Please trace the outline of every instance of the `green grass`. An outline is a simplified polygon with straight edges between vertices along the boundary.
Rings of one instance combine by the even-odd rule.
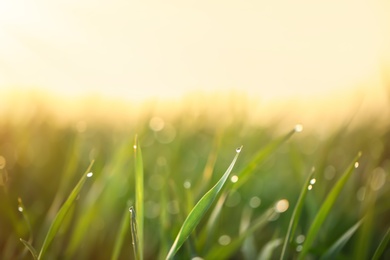
[[[209,259],[347,259],[363,253],[366,259],[385,259],[390,257],[389,247],[390,205],[389,173],[390,130],[388,126],[372,127],[379,124],[375,120],[337,126],[319,133],[315,126],[301,132],[284,126],[251,124],[239,113],[227,113],[232,120],[220,123],[217,116],[194,116],[187,112],[170,119],[162,117],[164,123],[162,128],[150,128],[150,120],[158,113],[153,111],[121,126],[89,121],[85,131],[77,131],[73,123],[58,126],[49,115],[37,114],[35,119],[16,123],[2,118],[0,130],[0,156],[5,158],[6,164],[0,168],[0,259],[189,259],[196,257]],[[289,202],[287,210],[279,210],[280,201]],[[86,178],[92,165],[88,166],[93,159],[93,178]],[[361,150],[363,157],[354,157]],[[85,175],[79,175],[88,167]],[[358,159],[359,167],[354,166]],[[233,152],[242,145],[238,152]]]

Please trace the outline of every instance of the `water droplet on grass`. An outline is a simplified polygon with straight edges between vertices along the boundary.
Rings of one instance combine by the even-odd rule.
[[[88,179],[89,178],[93,176],[93,174],[94,173],[90,172],[88,173],[87,174]]]
[[[137,149],[137,145],[134,145],[133,148],[136,149]]]
[[[310,184],[314,185],[316,183],[316,179],[314,178],[310,180]]]
[[[241,147],[236,148],[236,152],[239,153],[240,153],[242,149],[242,145]]]
[[[23,212],[24,208],[23,210],[23,207],[19,206],[18,209],[19,212]]]
[[[354,167],[357,168],[359,167],[359,162],[355,162]]]
[[[249,206],[252,208],[256,208],[260,206],[261,202],[261,199],[259,197],[255,196],[251,198],[249,202]]]
[[[312,185],[308,185],[308,190],[312,190],[313,186]]]
[[[304,242],[305,238],[305,236],[301,234],[302,235],[298,235],[296,238],[296,243],[298,244],[302,244]]]
[[[218,242],[221,245],[225,246],[229,244],[230,244],[231,240],[230,236],[226,235],[223,235],[219,237]]]
[[[285,212],[289,207],[289,203],[287,199],[284,199],[280,200],[276,203],[275,208],[276,212],[281,213]]]
[[[191,182],[187,180],[188,181],[185,181],[183,185],[185,189],[190,189],[191,187]]]
[[[296,248],[297,253],[298,252],[302,251],[303,246],[302,245],[298,245]]]
[[[301,124],[297,124],[296,126],[295,124],[294,131],[297,132],[302,132],[303,130],[303,125]]]
[[[237,175],[233,175],[231,178],[231,182],[234,183],[236,183],[238,180],[239,179]]]

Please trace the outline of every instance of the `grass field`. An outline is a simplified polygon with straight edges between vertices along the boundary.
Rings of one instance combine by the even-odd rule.
[[[0,125],[0,259],[45,259],[257,259],[389,259],[390,197],[389,173],[390,167],[390,125],[376,117],[357,122],[349,118],[324,130],[320,122],[302,131],[301,125],[286,126],[277,120],[266,124],[247,120],[249,111],[232,112],[227,109],[226,113],[191,113],[184,110],[173,117],[164,117],[154,111],[124,122],[109,123],[86,119],[59,125],[54,116],[38,111],[21,120],[3,116]]]

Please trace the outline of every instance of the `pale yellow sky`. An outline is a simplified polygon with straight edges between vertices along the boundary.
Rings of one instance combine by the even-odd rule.
[[[340,0],[314,1],[308,0],[280,1],[212,1],[208,0],[188,1],[138,1],[126,0],[102,1],[82,0],[78,1],[20,0],[0,0],[0,90],[36,88],[66,96],[86,95],[96,93],[104,96],[137,99],[152,97],[170,98],[183,96],[190,91],[199,90],[206,92],[237,90],[266,99],[321,97],[340,91],[346,93],[371,92],[378,88],[386,65],[390,64],[390,3],[385,0],[362,1],[354,0]]]

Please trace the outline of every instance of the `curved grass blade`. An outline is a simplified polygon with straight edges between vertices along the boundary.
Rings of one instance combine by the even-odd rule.
[[[226,171],[220,179],[198,202],[191,211],[185,220],[176,238],[167,255],[166,259],[172,259],[184,242],[195,228],[200,221],[203,216],[214,201],[217,196],[225,183],[231,172],[234,166],[242,147],[237,150],[236,154],[230,165]]]
[[[128,210],[126,210],[123,215],[119,229],[119,231],[115,240],[113,253],[111,257],[111,260],[117,260],[119,257],[121,249],[123,245],[124,239],[129,227],[128,216]]]
[[[320,259],[323,260],[327,260],[336,259],[336,257],[341,250],[353,235],[360,226],[362,224],[363,220],[360,220],[354,225],[350,228],[333,244],[325,253]]]
[[[30,252],[34,259],[35,260],[39,259],[38,258],[38,256],[37,252],[33,246],[27,241],[21,238],[20,239],[20,240],[26,247]]]
[[[312,223],[309,230],[301,252],[298,259],[304,259],[315,239],[321,227],[329,213],[337,198],[353,171],[357,166],[356,162],[361,156],[360,152],[354,159],[330,192],[326,199],[323,203],[320,209]]]
[[[138,241],[138,246],[137,250],[139,258],[141,260],[143,259],[143,242],[144,212],[144,181],[143,162],[141,149],[139,143],[137,136],[135,138],[134,148],[135,168],[135,190],[136,194],[135,199],[135,211],[137,212],[136,217],[136,225]]]
[[[268,144],[263,148],[247,163],[245,168],[240,171],[237,175],[239,177],[239,181],[233,184],[233,188],[232,189],[236,190],[247,181],[249,180],[253,171],[257,166],[265,161],[274,152],[294,134],[300,130],[296,127],[283,136],[273,141]],[[224,192],[222,196],[218,200],[216,207],[212,210],[211,216],[207,222],[206,228],[201,232],[200,237],[200,248],[209,243],[208,239],[212,237],[211,234],[213,233],[215,226],[214,226],[219,216],[223,206],[228,196],[228,192]]]
[[[283,245],[282,251],[280,259],[282,260],[286,259],[287,255],[287,245],[292,242],[291,241],[293,236],[294,238],[295,231],[298,224],[304,203],[308,189],[309,184],[314,175],[315,168],[313,167],[302,188],[296,205],[292,214],[287,232]]]
[[[94,160],[92,160],[89,166],[86,171],[72,191],[71,193],[63,205],[58,212],[51,225],[48,232],[47,233],[39,254],[38,259],[44,259],[44,256],[49,246],[60,228],[61,224],[72,205],[73,203],[76,199],[87,178],[91,177],[93,175],[90,171],[94,162]]]
[[[385,250],[390,240],[390,229],[389,227],[386,233],[382,239],[372,258],[372,260],[378,260],[381,256]]]
[[[268,223],[270,218],[275,214],[275,210],[273,206],[264,213],[254,221],[252,222],[250,226],[246,231],[241,234],[228,245],[226,246],[218,246],[210,251],[205,258],[206,259],[229,259],[229,257],[233,255],[240,247],[245,239],[255,232],[257,230],[263,227]]]

